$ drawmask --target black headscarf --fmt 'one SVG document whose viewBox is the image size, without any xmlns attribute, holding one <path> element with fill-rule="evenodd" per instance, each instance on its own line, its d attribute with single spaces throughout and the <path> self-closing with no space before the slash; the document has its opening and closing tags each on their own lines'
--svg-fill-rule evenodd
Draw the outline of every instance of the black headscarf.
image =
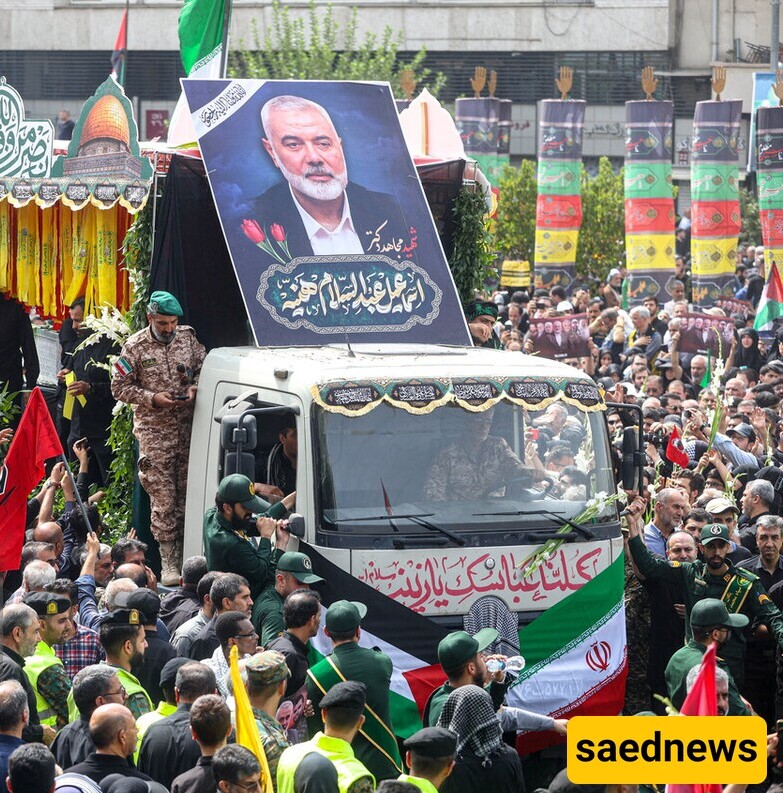
<svg viewBox="0 0 783 793">
<path fill-rule="evenodd" d="M 744 367 L 753 369 L 758 373 L 760 369 L 765 363 L 765 358 L 759 348 L 759 336 L 757 332 L 750 328 L 745 328 L 739 332 L 740 341 L 735 350 L 734 362 L 734 366 L 739 368 Z M 752 346 L 746 349 L 742 344 L 742 338 L 749 335 L 753 341 Z"/>
</svg>

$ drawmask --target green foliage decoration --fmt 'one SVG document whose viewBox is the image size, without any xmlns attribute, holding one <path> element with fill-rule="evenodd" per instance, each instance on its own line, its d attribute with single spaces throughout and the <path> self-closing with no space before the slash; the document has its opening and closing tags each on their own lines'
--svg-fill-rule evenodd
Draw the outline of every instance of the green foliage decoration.
<svg viewBox="0 0 783 793">
<path fill-rule="evenodd" d="M 454 248 L 449 264 L 462 304 L 470 301 L 481 288 L 485 279 L 497 277 L 495 266 L 496 258 L 486 216 L 487 207 L 482 194 L 463 187 L 455 202 L 456 228 L 454 238 Z"/>
<path fill-rule="evenodd" d="M 745 188 L 739 189 L 739 198 L 741 218 L 741 228 L 739 238 L 739 244 L 753 244 L 758 245 L 763 244 L 762 233 L 758 202 L 754 194 Z"/>
</svg>

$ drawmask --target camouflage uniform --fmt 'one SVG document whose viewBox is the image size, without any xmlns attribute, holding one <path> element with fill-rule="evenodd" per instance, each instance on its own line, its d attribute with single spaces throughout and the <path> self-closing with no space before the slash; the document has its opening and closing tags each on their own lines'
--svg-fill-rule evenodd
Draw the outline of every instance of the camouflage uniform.
<svg viewBox="0 0 783 793">
<path fill-rule="evenodd" d="M 252 710 L 269 767 L 274 789 L 276 790 L 277 767 L 282 753 L 290 744 L 283 728 L 276 720 L 260 709 L 252 708 Z"/>
<path fill-rule="evenodd" d="M 190 435 L 194 407 L 193 402 L 171 409 L 153 407 L 152 400 L 155 393 L 164 392 L 174 395 L 185 395 L 190 384 L 196 384 L 205 355 L 205 348 L 198 342 L 193 328 L 180 324 L 172 341 L 168 345 L 157 341 L 148 327 L 136 333 L 128 339 L 114 368 L 112 394 L 117 399 L 134 405 L 134 434 L 139 444 L 139 479 L 151 500 L 151 530 L 157 542 L 180 542 L 183 535 Z"/>
<path fill-rule="evenodd" d="M 504 438 L 489 436 L 481 445 L 477 453 L 470 455 L 463 443 L 455 443 L 448 446 L 439 454 L 430 467 L 423 491 L 424 498 L 434 501 L 483 497 L 504 489 L 504 484 L 515 477 L 527 474 L 529 469 L 516 455 Z"/>
</svg>

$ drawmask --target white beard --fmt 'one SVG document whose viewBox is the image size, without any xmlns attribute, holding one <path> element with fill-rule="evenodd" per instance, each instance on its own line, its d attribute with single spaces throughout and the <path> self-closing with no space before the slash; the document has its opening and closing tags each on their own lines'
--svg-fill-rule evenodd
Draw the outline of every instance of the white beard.
<svg viewBox="0 0 783 793">
<path fill-rule="evenodd" d="M 339 173 L 334 173 L 324 168 L 311 167 L 302 175 L 296 175 L 291 172 L 278 160 L 280 170 L 293 189 L 314 200 L 327 201 L 334 200 L 340 197 L 345 191 L 348 181 L 346 169 Z M 308 175 L 327 175 L 333 177 L 327 182 L 313 182 L 308 179 Z"/>
</svg>

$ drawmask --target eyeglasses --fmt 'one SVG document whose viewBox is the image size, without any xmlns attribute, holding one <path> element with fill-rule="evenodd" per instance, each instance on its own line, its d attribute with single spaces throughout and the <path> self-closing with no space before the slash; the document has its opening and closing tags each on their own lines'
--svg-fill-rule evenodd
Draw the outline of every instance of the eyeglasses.
<svg viewBox="0 0 783 793">
<path fill-rule="evenodd" d="M 104 697 L 120 695 L 124 700 L 127 696 L 127 692 L 124 686 L 120 686 L 120 688 L 116 691 L 111 691 L 107 692 L 103 695 Z"/>
<path fill-rule="evenodd" d="M 260 789 L 260 784 L 259 780 L 254 780 L 247 783 L 235 782 L 230 784 L 234 785 L 248 792 Z"/>
<path fill-rule="evenodd" d="M 258 637 L 258 633 L 254 630 L 253 631 L 246 633 L 240 633 L 235 635 L 234 638 L 245 638 Z"/>
</svg>

